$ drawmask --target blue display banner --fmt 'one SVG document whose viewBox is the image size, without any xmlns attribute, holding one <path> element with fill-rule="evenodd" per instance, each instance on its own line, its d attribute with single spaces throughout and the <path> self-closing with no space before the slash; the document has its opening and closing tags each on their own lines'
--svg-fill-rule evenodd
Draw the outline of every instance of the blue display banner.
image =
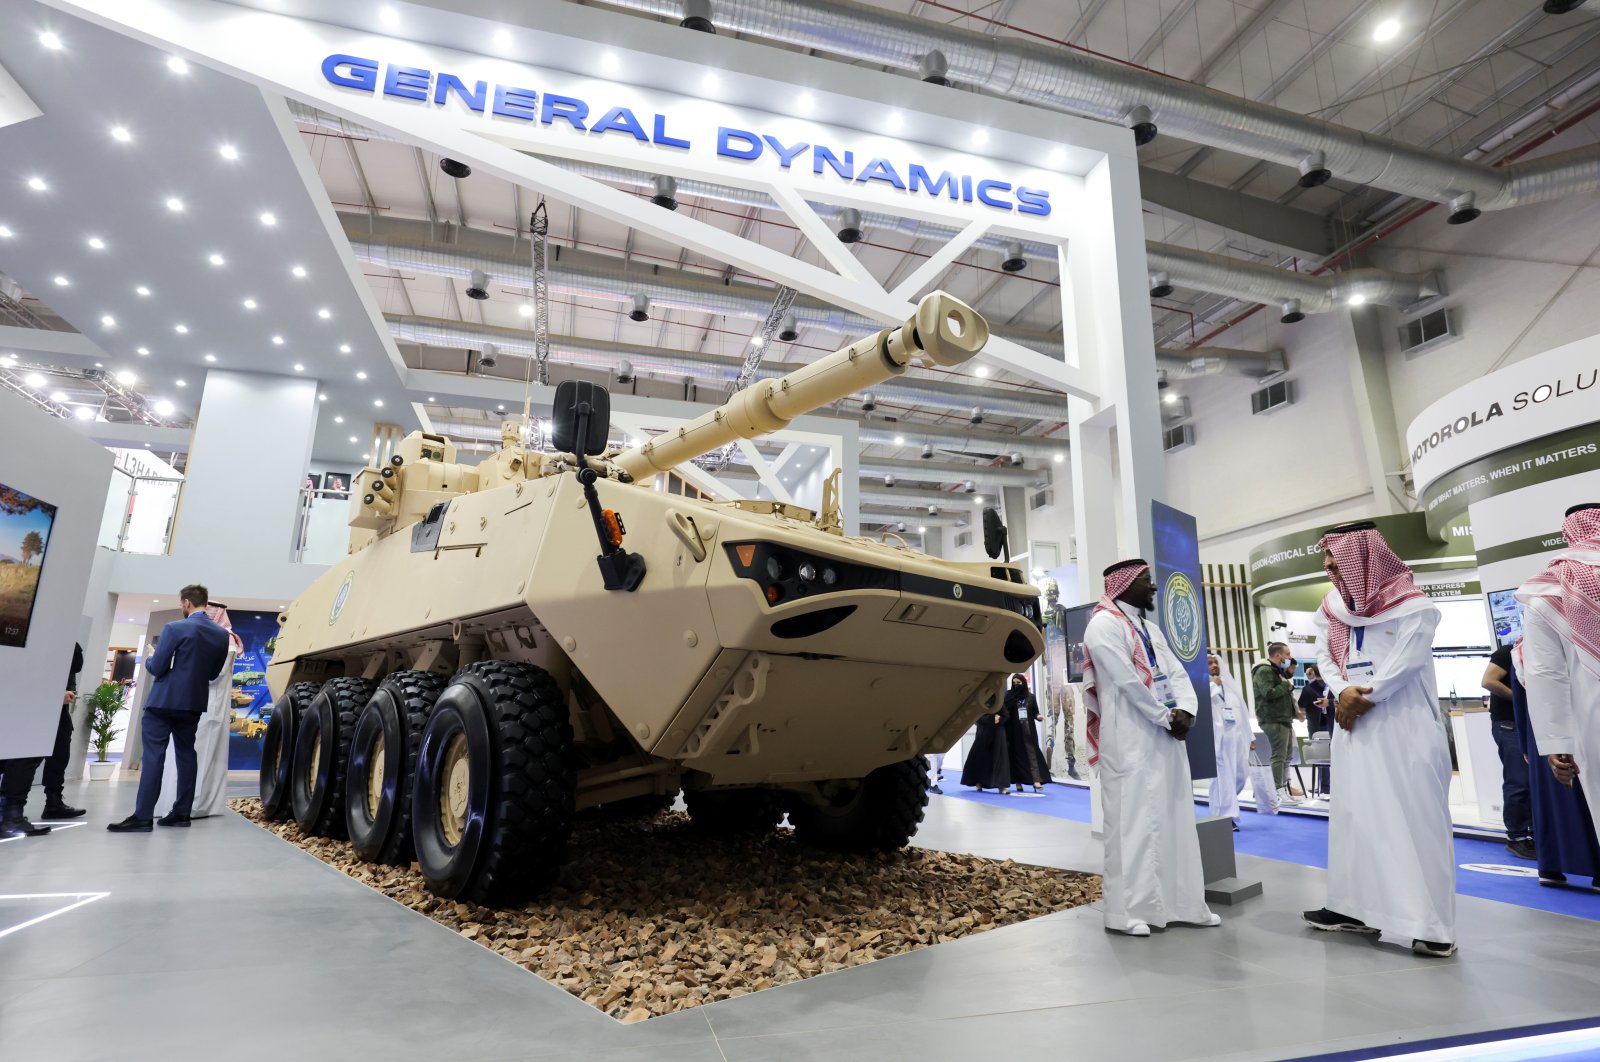
<svg viewBox="0 0 1600 1062">
<path fill-rule="evenodd" d="M 1183 663 L 1199 701 L 1199 713 L 1185 745 L 1193 779 L 1215 778 L 1216 768 L 1212 713 L 1210 705 L 1206 626 L 1198 548 L 1197 525 L 1194 516 L 1156 501 L 1151 504 L 1155 549 L 1153 561 L 1158 592 L 1157 609 L 1163 630 L 1174 653 Z"/>
<path fill-rule="evenodd" d="M 242 640 L 243 648 L 235 659 L 229 732 L 229 770 L 255 770 L 260 768 L 264 732 L 270 719 L 273 703 L 265 678 L 278 631 L 277 613 L 234 610 L 228 615 L 234 632 Z"/>
</svg>

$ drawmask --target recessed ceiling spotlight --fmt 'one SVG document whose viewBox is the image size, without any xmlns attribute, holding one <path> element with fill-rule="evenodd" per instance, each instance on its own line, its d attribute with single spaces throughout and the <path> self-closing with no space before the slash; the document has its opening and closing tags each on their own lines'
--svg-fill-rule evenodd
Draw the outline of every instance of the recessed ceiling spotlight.
<svg viewBox="0 0 1600 1062">
<path fill-rule="evenodd" d="M 118 125 L 113 127 L 110 131 L 110 135 L 118 142 L 127 143 L 132 139 L 130 131 L 126 127 Z"/>
<path fill-rule="evenodd" d="M 157 414 L 161 416 L 171 416 L 175 411 L 175 406 L 170 400 L 161 399 L 156 402 L 154 407 Z"/>
<path fill-rule="evenodd" d="M 303 372 L 305 369 L 304 365 L 300 363 L 295 363 L 293 366 L 293 370 L 297 372 Z"/>
<path fill-rule="evenodd" d="M 980 128 L 973 133 L 972 140 L 973 144 L 980 146 L 987 144 L 989 139 L 989 134 L 987 130 Z"/>
<path fill-rule="evenodd" d="M 150 289 L 147 286 L 141 285 L 135 288 L 136 294 L 142 297 L 148 297 L 151 293 Z"/>
<path fill-rule="evenodd" d="M 363 371 L 358 371 L 356 374 L 356 378 L 359 380 L 367 380 L 367 374 Z"/>
<path fill-rule="evenodd" d="M 176 212 L 182 212 L 185 208 L 182 200 L 176 197 L 169 197 L 165 200 L 165 204 L 169 211 Z"/>
<path fill-rule="evenodd" d="M 51 394 L 50 399 L 59 404 L 67 402 L 67 396 L 64 392 L 56 391 Z"/>
<path fill-rule="evenodd" d="M 601 62 L 602 69 L 608 73 L 614 73 L 618 71 L 621 65 L 619 57 L 614 53 L 608 51 L 602 55 Z"/>
<path fill-rule="evenodd" d="M 889 113 L 886 118 L 886 124 L 890 130 L 899 130 L 903 125 L 904 119 L 900 112 L 896 111 Z"/>
<path fill-rule="evenodd" d="M 0 225 L 0 239 L 9 239 L 14 237 L 14 232 L 8 226 Z"/>
<path fill-rule="evenodd" d="M 183 58 L 176 56 L 172 56 L 167 59 L 166 66 L 172 73 L 180 75 L 185 75 L 189 73 L 189 66 Z"/>
<path fill-rule="evenodd" d="M 371 456 L 370 452 L 361 454 L 363 460 L 370 460 Z"/>
<path fill-rule="evenodd" d="M 505 407 L 504 404 L 497 404 L 497 410 L 504 411 Z"/>
<path fill-rule="evenodd" d="M 1058 146 L 1052 150 L 1047 158 L 1047 162 L 1051 165 L 1058 166 L 1064 163 L 1066 159 L 1066 150 L 1062 147 Z"/>
<path fill-rule="evenodd" d="M 237 148 L 231 144 L 224 143 L 218 147 L 219 155 L 224 159 L 230 161 L 234 161 L 238 160 L 240 156 Z"/>
<path fill-rule="evenodd" d="M 102 315 L 101 320 L 103 327 L 110 328 L 115 327 L 116 322 L 114 316 L 109 314 Z"/>
<path fill-rule="evenodd" d="M 530 303 L 523 303 L 519 308 L 519 314 L 523 317 L 529 317 L 533 316 L 534 308 Z"/>
<path fill-rule="evenodd" d="M 122 370 L 115 373 L 115 378 L 118 383 L 126 386 L 130 386 L 138 381 L 137 375 L 131 371 L 127 370 Z"/>
<path fill-rule="evenodd" d="M 356 436 L 349 437 L 349 442 L 357 444 L 358 440 Z"/>
<path fill-rule="evenodd" d="M 334 420 L 336 424 L 342 424 L 345 419 L 341 416 L 335 416 Z"/>
<path fill-rule="evenodd" d="M 894 437 L 894 445 L 899 446 L 905 446 L 905 440 L 904 436 L 898 435 Z"/>
<path fill-rule="evenodd" d="M 215 355 L 210 353 L 204 354 L 204 360 L 208 363 L 214 363 L 218 360 Z"/>
<path fill-rule="evenodd" d="M 304 278 L 308 275 L 306 269 L 301 265 L 294 265 L 291 270 L 292 275 L 297 278 Z"/>
<path fill-rule="evenodd" d="M 494 32 L 493 37 L 494 43 L 500 47 L 508 47 L 512 42 L 511 34 L 506 29 L 499 29 Z"/>
<path fill-rule="evenodd" d="M 328 397 L 326 393 L 319 393 L 318 398 L 319 401 L 323 402 L 327 401 Z"/>
<path fill-rule="evenodd" d="M 33 176 L 27 180 L 28 187 L 33 190 L 42 192 L 48 190 L 48 185 L 41 177 Z"/>
<path fill-rule="evenodd" d="M 1397 18 L 1388 18 L 1379 22 L 1374 29 L 1373 38 L 1376 42 L 1386 42 L 1396 37 L 1400 33 L 1401 25 Z"/>
<path fill-rule="evenodd" d="M 188 325 L 180 323 L 175 326 L 175 331 L 179 334 L 188 334 L 189 330 Z"/>
<path fill-rule="evenodd" d="M 987 366 L 981 365 L 975 368 L 975 375 L 980 378 L 987 378 L 991 372 Z"/>
<path fill-rule="evenodd" d="M 384 403 L 382 399 L 374 399 L 373 404 L 374 406 L 379 408 L 383 407 Z"/>
<path fill-rule="evenodd" d="M 39 34 L 38 40 L 41 45 L 50 50 L 61 50 L 63 47 L 63 43 L 57 33 L 46 31 Z"/>
<path fill-rule="evenodd" d="M 386 5 L 380 10 L 379 15 L 380 21 L 386 26 L 394 26 L 398 24 L 399 18 L 397 11 L 391 6 Z"/>
<path fill-rule="evenodd" d="M 800 94 L 796 101 L 796 106 L 799 111 L 804 114 L 809 114 L 814 110 L 815 104 L 815 96 L 809 91 L 805 91 Z"/>
<path fill-rule="evenodd" d="M 69 286 L 70 282 L 65 276 L 58 275 L 53 278 L 54 284 L 61 287 Z"/>
<path fill-rule="evenodd" d="M 175 380 L 175 385 L 180 388 L 186 388 L 187 384 L 185 380 L 181 379 Z"/>
<path fill-rule="evenodd" d="M 331 318 L 331 311 L 326 308 L 320 308 L 317 312 L 318 317 L 325 320 Z"/>
<path fill-rule="evenodd" d="M 436 401 L 435 396 L 429 396 L 427 400 L 430 404 Z"/>
<path fill-rule="evenodd" d="M 94 417 L 94 413 L 93 409 L 87 406 L 78 406 L 74 411 L 74 418 L 81 420 L 89 420 Z"/>
<path fill-rule="evenodd" d="M 149 356 L 150 352 L 148 347 L 141 346 L 135 349 L 140 356 Z"/>
<path fill-rule="evenodd" d="M 1055 463 L 1062 463 L 1065 459 L 1064 454 L 1058 452 L 1053 455 L 1052 460 Z"/>
<path fill-rule="evenodd" d="M 1165 404 L 1172 405 L 1177 404 L 1180 396 L 1170 391 L 1163 395 L 1163 401 Z"/>
<path fill-rule="evenodd" d="M 708 71 L 703 75 L 702 82 L 702 88 L 706 91 L 716 91 L 720 86 L 720 79 L 718 74 L 713 71 Z"/>
<path fill-rule="evenodd" d="M 285 341 L 281 335 L 273 335 L 271 338 L 272 344 L 282 346 Z"/>
<path fill-rule="evenodd" d="M 258 304 L 254 298 L 245 298 L 242 304 L 246 309 L 251 310 L 256 309 Z"/>
<path fill-rule="evenodd" d="M 36 373 L 31 373 L 25 377 L 24 381 L 27 386 L 36 390 L 42 388 L 47 382 L 43 375 Z"/>
<path fill-rule="evenodd" d="M 259 215 L 259 220 L 262 225 L 268 227 L 272 227 L 277 224 L 277 220 L 274 214 L 270 212 L 264 212 Z"/>
<path fill-rule="evenodd" d="M 352 347 L 347 343 L 339 345 L 339 352 L 346 354 L 350 354 Z"/>
<path fill-rule="evenodd" d="M 90 237 L 87 241 L 88 246 L 92 249 L 98 250 L 102 250 L 106 247 L 103 239 L 96 237 Z"/>
<path fill-rule="evenodd" d="M 1364 294 L 1358 292 L 1350 295 L 1347 300 L 1348 306 L 1357 307 L 1363 305 L 1367 300 Z"/>
<path fill-rule="evenodd" d="M 213 253 L 208 256 L 208 260 L 211 265 L 220 267 L 224 265 L 225 263 L 224 257 L 218 253 Z"/>
</svg>

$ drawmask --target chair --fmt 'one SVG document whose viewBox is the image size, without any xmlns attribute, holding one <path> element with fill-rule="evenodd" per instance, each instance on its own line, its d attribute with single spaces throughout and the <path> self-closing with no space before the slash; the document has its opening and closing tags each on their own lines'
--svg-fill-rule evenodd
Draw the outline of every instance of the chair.
<svg viewBox="0 0 1600 1062">
<path fill-rule="evenodd" d="M 1313 767 L 1313 788 L 1306 792 L 1322 795 L 1323 791 L 1320 783 L 1328 778 L 1331 761 L 1331 733 L 1327 731 L 1318 731 L 1307 739 L 1301 751 L 1300 762 L 1307 766 Z"/>
<path fill-rule="evenodd" d="M 1286 765 L 1286 770 L 1292 770 L 1302 793 L 1310 794 L 1311 790 L 1307 788 L 1301 769 L 1303 763 L 1302 750 L 1302 744 L 1303 740 L 1296 735 L 1292 735 L 1293 739 L 1290 744 L 1289 755 Z"/>
</svg>

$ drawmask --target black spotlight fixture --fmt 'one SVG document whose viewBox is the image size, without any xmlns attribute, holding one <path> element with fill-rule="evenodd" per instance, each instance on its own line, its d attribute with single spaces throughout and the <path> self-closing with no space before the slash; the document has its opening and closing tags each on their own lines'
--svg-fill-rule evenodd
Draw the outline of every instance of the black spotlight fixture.
<svg viewBox="0 0 1600 1062">
<path fill-rule="evenodd" d="M 1281 311 L 1280 322 L 1288 324 L 1303 321 L 1306 315 L 1301 308 L 1301 301 L 1297 299 L 1289 299 L 1281 304 Z"/>
<path fill-rule="evenodd" d="M 711 18 L 712 12 L 710 0 L 684 0 L 683 7 L 684 16 L 679 23 L 681 27 L 696 31 L 715 35 L 716 30 Z"/>
<path fill-rule="evenodd" d="M 840 211 L 837 233 L 838 239 L 843 243 L 850 244 L 861 241 L 862 236 L 862 217 L 860 211 L 854 208 L 846 208 Z"/>
<path fill-rule="evenodd" d="M 669 210 L 676 210 L 678 206 L 676 195 L 677 186 L 675 178 L 665 175 L 657 175 L 653 180 L 654 192 L 650 200 L 656 205 Z"/>
<path fill-rule="evenodd" d="M 488 299 L 489 295 L 488 287 L 489 279 L 485 271 L 478 269 L 473 269 L 470 280 L 465 293 L 469 298 L 480 301 Z"/>
<path fill-rule="evenodd" d="M 932 443 L 927 443 L 923 445 L 920 455 L 920 458 L 925 460 L 934 458 L 935 452 Z"/>
<path fill-rule="evenodd" d="M 630 361 L 625 359 L 620 362 L 616 372 L 616 382 L 620 385 L 625 385 L 633 382 L 636 374 L 633 366 Z"/>
<path fill-rule="evenodd" d="M 1132 109 L 1126 117 L 1126 122 L 1133 132 L 1136 146 L 1144 146 L 1152 142 L 1157 136 L 1158 128 L 1154 121 L 1152 112 L 1148 107 L 1140 105 Z"/>
<path fill-rule="evenodd" d="M 866 392 L 861 396 L 860 403 L 860 407 L 863 412 L 872 412 L 876 410 L 877 406 L 875 395 L 871 392 Z"/>
<path fill-rule="evenodd" d="M 1174 289 L 1167 272 L 1156 272 L 1149 275 L 1149 293 L 1152 298 L 1163 298 L 1172 294 Z"/>
<path fill-rule="evenodd" d="M 1001 264 L 1001 268 L 1008 273 L 1014 273 L 1019 272 L 1026 268 L 1027 264 L 1022 243 L 1018 241 L 1012 241 L 1007 244 L 1004 258 Z"/>
<path fill-rule="evenodd" d="M 478 363 L 480 369 L 491 369 L 496 366 L 498 351 L 496 345 L 492 343 L 485 343 L 479 356 Z"/>
<path fill-rule="evenodd" d="M 1481 215 L 1481 210 L 1475 206 L 1475 194 L 1468 192 L 1453 198 L 1449 204 L 1450 213 L 1446 221 L 1452 225 L 1459 225 L 1473 221 Z"/>
<path fill-rule="evenodd" d="M 1545 13 L 1554 15 L 1567 14 L 1582 6 L 1587 0 L 1544 0 L 1542 8 Z"/>
<path fill-rule="evenodd" d="M 1309 154 L 1301 159 L 1298 165 L 1300 176 L 1297 183 L 1302 188 L 1314 188 L 1326 183 L 1332 176 L 1331 170 L 1326 167 L 1324 153 L 1319 151 Z"/>
<path fill-rule="evenodd" d="M 452 178 L 463 179 L 471 176 L 472 170 L 468 164 L 448 157 L 442 157 L 439 162 L 439 166 L 444 173 Z"/>
<path fill-rule="evenodd" d="M 791 313 L 787 313 L 782 316 L 778 336 L 779 341 L 792 342 L 799 338 L 796 316 Z"/>
<path fill-rule="evenodd" d="M 632 296 L 629 314 L 630 319 L 635 322 L 647 322 L 650 318 L 649 311 L 650 301 L 647 295 L 640 293 Z"/>
<path fill-rule="evenodd" d="M 919 63 L 920 78 L 923 82 L 945 87 L 951 86 L 951 82 L 948 77 L 948 62 L 942 52 L 936 49 L 930 51 L 923 56 Z"/>
</svg>

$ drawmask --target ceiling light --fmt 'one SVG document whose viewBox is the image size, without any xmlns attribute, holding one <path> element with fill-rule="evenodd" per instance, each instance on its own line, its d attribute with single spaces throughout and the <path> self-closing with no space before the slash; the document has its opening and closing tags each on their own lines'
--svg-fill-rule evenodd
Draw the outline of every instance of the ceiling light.
<svg viewBox="0 0 1600 1062">
<path fill-rule="evenodd" d="M 101 322 L 104 327 L 109 328 L 114 328 L 116 323 L 114 316 L 108 314 L 102 315 Z"/>
<path fill-rule="evenodd" d="M 58 275 L 53 278 L 54 284 L 61 287 L 69 286 L 70 282 L 65 276 Z"/>
<path fill-rule="evenodd" d="M 502 411 L 505 409 L 504 404 L 497 404 L 497 410 Z"/>
<path fill-rule="evenodd" d="M 901 435 L 894 436 L 894 445 L 899 446 L 905 446 L 905 438 Z"/>
<path fill-rule="evenodd" d="M 64 392 L 56 391 L 51 394 L 50 399 L 58 404 L 66 402 L 67 396 Z"/>
<path fill-rule="evenodd" d="M 131 371 L 127 370 L 122 370 L 115 373 L 115 378 L 118 383 L 126 386 L 130 386 L 137 382 L 137 375 Z"/>
<path fill-rule="evenodd" d="M 364 460 L 370 460 L 371 456 L 369 451 L 369 453 L 363 453 L 362 458 Z"/>
<path fill-rule="evenodd" d="M 263 212 L 259 217 L 260 223 L 264 226 L 271 227 L 277 225 L 277 220 L 274 214 L 270 212 Z"/>
<path fill-rule="evenodd" d="M 1057 452 L 1059 453 L 1054 454 L 1052 459 L 1054 463 L 1062 463 L 1064 460 L 1064 454 Z"/>
<path fill-rule="evenodd" d="M 214 266 L 221 266 L 225 264 L 225 261 L 222 255 L 218 253 L 213 253 L 208 256 L 208 261 Z"/>
<path fill-rule="evenodd" d="M 270 338 L 274 345 L 283 345 L 285 341 L 281 335 L 274 335 Z"/>
<path fill-rule="evenodd" d="M 325 320 L 331 318 L 331 311 L 326 308 L 320 308 L 317 312 L 318 317 Z"/>
<path fill-rule="evenodd" d="M 210 353 L 204 354 L 204 360 L 208 363 L 214 363 L 218 360 L 215 355 Z"/>
<path fill-rule="evenodd" d="M 93 409 L 87 406 L 80 406 L 74 409 L 74 418 L 81 420 L 89 420 L 93 418 L 94 414 Z"/>
<path fill-rule="evenodd" d="M 708 71 L 702 78 L 702 88 L 706 91 L 716 91 L 720 86 L 720 79 L 716 73 Z"/>
<path fill-rule="evenodd" d="M 334 420 L 336 424 L 342 424 L 344 419 L 342 416 L 335 416 Z"/>
<path fill-rule="evenodd" d="M 428 402 L 431 403 L 435 402 L 436 400 L 434 396 L 429 396 L 427 399 Z"/>
<path fill-rule="evenodd" d="M 979 365 L 975 370 L 975 375 L 980 378 L 988 378 L 990 371 L 987 366 Z"/>
<path fill-rule="evenodd" d="M 1179 397 L 1176 393 L 1168 392 L 1163 397 L 1163 402 L 1169 405 L 1173 405 L 1177 404 Z"/>
<path fill-rule="evenodd" d="M 0 224 L 0 238 L 9 239 L 14 236 L 14 232 L 8 227 Z"/>
<path fill-rule="evenodd" d="M 604 71 L 608 73 L 615 73 L 620 67 L 620 60 L 616 54 L 608 51 L 602 55 L 601 64 Z"/>
<path fill-rule="evenodd" d="M 802 113 L 808 114 L 811 113 L 815 105 L 815 97 L 811 92 L 807 91 L 801 93 L 796 102 L 798 110 Z"/>
<path fill-rule="evenodd" d="M 106 247 L 104 241 L 98 237 L 90 237 L 87 241 L 89 248 L 97 250 L 102 250 Z"/>
<path fill-rule="evenodd" d="M 147 286 L 141 285 L 135 288 L 136 294 L 142 297 L 147 297 L 151 294 L 150 290 Z"/>
<path fill-rule="evenodd" d="M 890 130 L 899 130 L 903 125 L 903 116 L 897 111 L 889 113 L 886 119 L 886 124 Z"/>
<path fill-rule="evenodd" d="M 38 191 L 46 191 L 48 187 L 47 183 L 41 178 L 37 176 L 32 176 L 27 181 L 28 186 L 33 190 Z"/>
<path fill-rule="evenodd" d="M 185 75 L 189 73 L 189 67 L 186 61 L 182 57 L 173 56 L 168 58 L 166 66 L 172 73 L 180 75 Z"/>
<path fill-rule="evenodd" d="M 531 317 L 534 312 L 534 307 L 528 303 L 523 303 L 519 308 L 519 314 L 524 317 Z"/>
<path fill-rule="evenodd" d="M 919 534 L 926 534 L 927 530 L 927 526 L 919 526 L 918 531 Z"/>
<path fill-rule="evenodd" d="M 156 402 L 154 407 L 157 414 L 161 416 L 171 416 L 175 411 L 175 406 L 170 400 L 161 399 Z"/>
<path fill-rule="evenodd" d="M 31 373 L 26 376 L 24 381 L 28 387 L 35 389 L 42 388 L 46 383 L 45 377 L 38 373 Z"/>
<path fill-rule="evenodd" d="M 180 323 L 175 326 L 175 331 L 180 334 L 188 334 L 189 330 L 187 325 Z"/>
<path fill-rule="evenodd" d="M 141 345 L 140 347 L 136 348 L 136 352 L 141 356 L 149 356 L 150 352 L 148 348 Z"/>
<path fill-rule="evenodd" d="M 175 385 L 180 388 L 186 388 L 187 384 L 185 380 L 181 379 L 177 379 L 175 382 Z"/>
<path fill-rule="evenodd" d="M 339 351 L 344 354 L 349 354 L 352 348 L 348 343 L 339 345 Z"/>
<path fill-rule="evenodd" d="M 358 443 L 358 437 L 354 436 L 349 437 L 349 442 L 354 443 Z"/>
<path fill-rule="evenodd" d="M 327 401 L 328 397 L 326 393 L 319 393 L 318 398 L 319 401 L 323 402 Z"/>
<path fill-rule="evenodd" d="M 165 202 L 166 208 L 173 212 L 181 212 L 185 209 L 182 200 L 176 197 L 168 197 Z"/>
<path fill-rule="evenodd" d="M 1373 38 L 1376 42 L 1386 42 L 1393 39 L 1399 34 L 1401 27 L 1399 20 L 1395 18 L 1388 18 L 1378 23 L 1374 29 Z"/>
<path fill-rule="evenodd" d="M 1366 298 L 1364 294 L 1358 292 L 1350 295 L 1347 300 L 1348 305 L 1354 307 L 1361 306 L 1366 302 Z"/>
<path fill-rule="evenodd" d="M 38 40 L 42 46 L 50 50 L 62 50 L 63 44 L 57 33 L 47 31 L 39 34 Z"/>
<path fill-rule="evenodd" d="M 499 29 L 494 32 L 493 37 L 494 43 L 501 48 L 509 46 L 512 41 L 511 34 L 506 29 Z"/>
<path fill-rule="evenodd" d="M 301 363 L 295 363 L 293 366 L 294 371 L 299 372 L 304 372 L 304 365 Z"/>
<path fill-rule="evenodd" d="M 972 140 L 973 144 L 979 146 L 987 144 L 989 137 L 988 131 L 984 129 L 978 129 L 973 133 Z"/>
<path fill-rule="evenodd" d="M 126 143 L 132 140 L 131 134 L 127 128 L 119 125 L 113 127 L 110 131 L 110 135 L 119 142 Z"/>
<path fill-rule="evenodd" d="M 1058 146 L 1051 151 L 1047 159 L 1048 163 L 1053 166 L 1058 166 L 1064 163 L 1066 159 L 1066 152 L 1064 148 Z"/>
<path fill-rule="evenodd" d="M 379 15 L 380 21 L 386 26 L 394 26 L 398 24 L 399 19 L 398 14 L 392 6 L 385 6 L 380 10 Z"/>
<path fill-rule="evenodd" d="M 374 406 L 379 408 L 383 407 L 384 403 L 382 399 L 374 399 L 373 404 Z"/>
<path fill-rule="evenodd" d="M 292 275 L 297 278 L 304 278 L 308 275 L 306 269 L 300 265 L 294 265 L 291 270 Z"/>
<path fill-rule="evenodd" d="M 359 380 L 367 380 L 367 374 L 363 371 L 358 371 L 356 374 L 356 378 Z"/>
<path fill-rule="evenodd" d="M 257 302 L 252 298 L 245 298 L 243 301 L 243 306 L 249 310 L 253 310 L 257 308 Z"/>
<path fill-rule="evenodd" d="M 229 161 L 236 161 L 239 157 L 238 149 L 233 145 L 225 143 L 219 146 L 219 153 L 222 158 Z"/>
</svg>

